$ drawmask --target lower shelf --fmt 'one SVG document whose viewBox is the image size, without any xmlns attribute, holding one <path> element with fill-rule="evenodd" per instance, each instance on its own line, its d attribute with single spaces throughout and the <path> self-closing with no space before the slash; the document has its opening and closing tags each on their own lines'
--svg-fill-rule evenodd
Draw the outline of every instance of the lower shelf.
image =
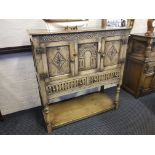
<svg viewBox="0 0 155 155">
<path fill-rule="evenodd" d="M 49 111 L 50 120 L 52 124 L 52 128 L 54 128 L 62 126 L 79 120 L 84 119 L 89 117 L 103 112 L 111 109 L 114 108 L 114 104 L 111 98 L 106 95 L 102 93 L 95 93 L 88 95 L 79 97 L 66 101 L 55 104 L 49 106 Z"/>
</svg>

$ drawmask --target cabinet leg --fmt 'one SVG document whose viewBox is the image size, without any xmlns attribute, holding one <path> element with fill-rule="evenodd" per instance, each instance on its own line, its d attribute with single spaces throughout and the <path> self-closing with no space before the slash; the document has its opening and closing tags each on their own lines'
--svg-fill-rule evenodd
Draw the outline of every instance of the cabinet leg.
<svg viewBox="0 0 155 155">
<path fill-rule="evenodd" d="M 4 119 L 1 113 L 1 110 L 0 112 L 0 121 L 4 121 Z"/>
<path fill-rule="evenodd" d="M 49 108 L 50 107 L 46 106 L 43 111 L 44 118 L 47 128 L 48 133 L 51 133 L 52 131 L 52 126 L 50 118 L 49 109 Z"/>
<path fill-rule="evenodd" d="M 104 93 L 104 86 L 101 86 L 100 92 Z"/>
<path fill-rule="evenodd" d="M 119 105 L 120 95 L 120 85 L 117 85 L 116 91 L 115 102 L 114 100 L 115 105 L 115 109 L 118 109 Z"/>
<path fill-rule="evenodd" d="M 47 131 L 49 134 L 52 133 L 52 126 L 49 122 L 49 124 L 47 124 Z"/>
</svg>

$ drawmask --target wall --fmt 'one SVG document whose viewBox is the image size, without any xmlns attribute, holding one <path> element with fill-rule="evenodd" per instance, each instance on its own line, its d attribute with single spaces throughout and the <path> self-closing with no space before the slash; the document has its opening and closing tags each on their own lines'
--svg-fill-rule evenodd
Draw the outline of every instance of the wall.
<svg viewBox="0 0 155 155">
<path fill-rule="evenodd" d="M 5 47 L 10 47 L 17 46 L 28 45 L 30 44 L 29 39 L 29 37 L 27 33 L 27 29 L 44 29 L 46 28 L 45 24 L 42 20 L 38 19 L 5 19 L 0 19 L 0 48 Z"/>
<path fill-rule="evenodd" d="M 134 23 L 133 30 L 132 28 L 131 34 L 138 33 L 145 33 L 147 30 L 147 19 L 136 19 Z"/>
<path fill-rule="evenodd" d="M 29 38 L 28 33 L 27 35 L 27 30 L 30 29 L 46 29 L 46 25 L 44 21 L 40 19 L 0 19 L 0 48 L 6 47 L 21 46 L 26 45 L 30 45 Z M 98 20 L 90 19 L 86 26 L 89 27 L 100 27 L 101 22 Z M 56 29 L 55 27 L 52 29 Z"/>
<path fill-rule="evenodd" d="M 3 115 L 11 113 L 18 111 L 35 107 L 41 105 L 40 102 L 35 73 L 32 57 L 31 52 L 26 52 L 24 53 L 0 55 L 0 108 L 2 112 Z M 5 47 L 11 47 L 16 46 L 29 45 L 29 37 L 26 31 L 27 29 L 38 28 L 45 28 L 46 26 L 42 20 L 29 20 L 31 19 L 23 20 L 25 19 L 17 20 L 12 20 L 6 19 L 8 20 L 2 19 L 4 20 L 0 20 L 0 48 Z M 146 25 L 145 27 L 146 20 L 136 20 L 133 28 L 132 33 L 141 32 L 145 32 L 146 30 Z M 98 20 L 93 20 L 93 19 L 88 22 L 87 26 L 90 27 L 100 27 L 102 21 Z M 74 94 L 74 96 L 78 96 L 82 93 L 77 93 L 79 94 Z M 64 98 L 59 98 L 61 99 L 57 99 L 57 101 L 62 99 Z M 82 92 L 85 93 L 87 92 Z"/>
<path fill-rule="evenodd" d="M 27 35 L 27 29 L 44 29 L 46 28 L 46 24 L 40 19 L 0 19 L 0 48 L 7 47 L 19 46 L 26 45 L 30 45 L 28 33 Z M 147 20 L 145 19 L 136 19 L 135 22 L 134 26 L 131 32 L 132 33 L 145 33 L 146 31 L 146 24 Z M 101 22 L 100 20 L 90 19 L 86 26 L 89 27 L 99 27 L 101 26 Z"/>
<path fill-rule="evenodd" d="M 30 52 L 26 52 L 24 53 L 1 55 L 0 58 L 0 109 L 2 110 L 2 114 L 6 114 L 22 110 L 31 108 L 40 105 L 39 92 L 38 94 L 37 84 L 32 57 L 31 53 Z"/>
</svg>

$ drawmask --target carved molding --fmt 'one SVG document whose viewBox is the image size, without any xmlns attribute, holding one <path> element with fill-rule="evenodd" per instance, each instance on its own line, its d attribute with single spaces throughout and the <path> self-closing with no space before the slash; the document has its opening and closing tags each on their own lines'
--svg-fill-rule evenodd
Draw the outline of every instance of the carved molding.
<svg viewBox="0 0 155 155">
<path fill-rule="evenodd" d="M 155 71 L 155 63 L 150 63 L 146 64 L 144 68 L 144 72 L 145 74 L 149 74 L 152 73 L 152 75 Z"/>
<path fill-rule="evenodd" d="M 85 75 L 72 78 L 70 78 L 58 81 L 51 82 L 51 83 L 47 85 L 46 90 L 47 88 L 48 95 L 52 95 L 53 98 L 66 94 L 69 92 L 73 92 L 75 89 L 77 92 L 77 89 L 88 88 L 94 87 L 101 86 L 104 84 L 109 83 L 115 83 L 119 81 L 120 79 L 120 69 L 116 69 L 114 70 L 110 70 L 102 72 L 95 73 L 90 75 Z"/>
<path fill-rule="evenodd" d="M 56 41 L 75 41 L 87 39 L 96 39 L 104 37 L 115 36 L 119 36 L 117 35 L 121 36 L 128 35 L 130 31 L 130 30 L 123 29 L 121 30 L 112 30 L 104 31 L 88 32 L 80 32 L 76 33 L 58 34 L 51 34 L 43 35 L 39 36 L 40 43 L 41 42 Z"/>
</svg>

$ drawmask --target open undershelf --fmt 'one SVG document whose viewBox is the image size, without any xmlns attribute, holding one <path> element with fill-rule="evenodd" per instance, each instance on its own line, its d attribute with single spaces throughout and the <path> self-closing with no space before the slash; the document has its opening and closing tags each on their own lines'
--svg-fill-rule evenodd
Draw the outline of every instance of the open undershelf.
<svg viewBox="0 0 155 155">
<path fill-rule="evenodd" d="M 103 112 L 111 109 L 114 108 L 114 104 L 111 98 L 106 95 L 102 93 L 95 93 L 83 96 L 82 96 L 69 100 L 61 102 L 55 104 L 51 104 L 49 107 L 50 111 L 50 118 L 52 125 L 53 128 L 59 127 L 79 120 L 84 119 L 89 117 Z"/>
</svg>

